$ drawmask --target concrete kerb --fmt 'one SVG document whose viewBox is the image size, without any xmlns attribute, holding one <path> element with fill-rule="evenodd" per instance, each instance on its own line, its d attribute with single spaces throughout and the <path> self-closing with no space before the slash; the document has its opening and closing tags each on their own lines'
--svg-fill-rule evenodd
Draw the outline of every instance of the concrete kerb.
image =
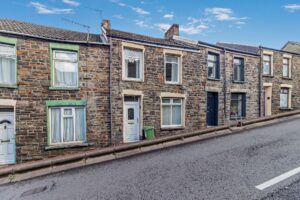
<svg viewBox="0 0 300 200">
<path fill-rule="evenodd" d="M 103 162 L 126 157 L 170 147 L 179 145 L 213 138 L 241 132 L 247 130 L 285 121 L 294 118 L 300 117 L 300 111 L 293 111 L 268 117 L 245 121 L 239 123 L 244 126 L 234 129 L 239 124 L 229 125 L 225 125 L 206 129 L 186 134 L 180 134 L 147 141 L 143 141 L 136 143 L 105 148 L 105 149 L 91 151 L 83 153 L 68 155 L 69 156 L 58 157 L 30 163 L 19 164 L 12 166 L 5 167 L 0 170 L 0 184 L 18 181 L 58 172 L 70 169 Z"/>
</svg>

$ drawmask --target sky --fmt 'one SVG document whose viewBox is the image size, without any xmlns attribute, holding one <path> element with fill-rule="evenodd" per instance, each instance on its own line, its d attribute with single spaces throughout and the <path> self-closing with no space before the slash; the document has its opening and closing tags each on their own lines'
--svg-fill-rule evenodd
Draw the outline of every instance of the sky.
<svg viewBox="0 0 300 200">
<path fill-rule="evenodd" d="M 147 35 L 155 37 L 163 37 L 166 30 L 174 23 L 179 24 L 180 28 L 180 36 L 190 39 L 211 43 L 222 42 L 246 44 L 247 45 L 262 45 L 267 47 L 279 49 L 288 41 L 296 41 L 300 42 L 300 0 L 70 0 L 69 0 L 2 0 L 0 11 L 0 18 L 9 18 L 44 25 L 51 26 L 84 32 L 88 30 L 92 33 L 101 33 L 100 27 L 102 18 L 111 20 L 111 27 L 115 29 Z"/>
</svg>

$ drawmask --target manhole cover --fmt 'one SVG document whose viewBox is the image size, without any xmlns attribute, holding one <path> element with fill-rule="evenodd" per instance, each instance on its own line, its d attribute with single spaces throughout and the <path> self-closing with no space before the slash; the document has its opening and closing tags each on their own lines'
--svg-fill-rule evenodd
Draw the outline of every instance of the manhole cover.
<svg viewBox="0 0 300 200">
<path fill-rule="evenodd" d="M 55 184 L 53 181 L 51 184 L 44 186 L 31 189 L 26 191 L 21 194 L 21 197 L 31 196 L 32 195 L 44 192 L 49 189 L 50 190 L 52 190 L 55 185 Z"/>
</svg>

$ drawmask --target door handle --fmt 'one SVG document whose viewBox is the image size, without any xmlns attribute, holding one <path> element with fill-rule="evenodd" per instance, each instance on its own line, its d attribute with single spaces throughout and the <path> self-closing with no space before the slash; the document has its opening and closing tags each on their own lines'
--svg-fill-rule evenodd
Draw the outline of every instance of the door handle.
<svg viewBox="0 0 300 200">
<path fill-rule="evenodd" d="M 0 140 L 2 144 L 3 143 L 9 143 L 11 141 L 9 140 Z"/>
</svg>

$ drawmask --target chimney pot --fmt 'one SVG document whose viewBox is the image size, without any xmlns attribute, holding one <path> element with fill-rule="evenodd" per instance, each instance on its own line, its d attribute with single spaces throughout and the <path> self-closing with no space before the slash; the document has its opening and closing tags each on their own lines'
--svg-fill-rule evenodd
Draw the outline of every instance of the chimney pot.
<svg viewBox="0 0 300 200">
<path fill-rule="evenodd" d="M 103 19 L 101 24 L 101 28 L 102 27 L 107 30 L 110 29 L 110 20 L 104 19 Z"/>
<path fill-rule="evenodd" d="M 165 34 L 165 39 L 172 39 L 174 35 L 175 36 L 179 36 L 179 24 L 173 24 L 167 31 Z"/>
</svg>

